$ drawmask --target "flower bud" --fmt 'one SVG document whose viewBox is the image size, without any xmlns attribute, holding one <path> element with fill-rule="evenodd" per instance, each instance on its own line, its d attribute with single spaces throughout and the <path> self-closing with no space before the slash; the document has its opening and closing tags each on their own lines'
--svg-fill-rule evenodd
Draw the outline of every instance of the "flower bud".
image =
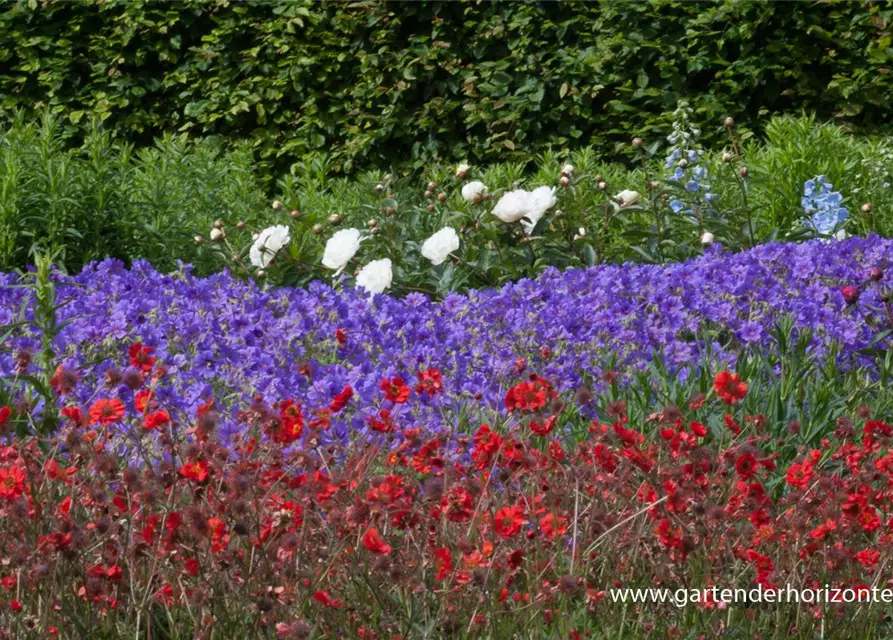
<svg viewBox="0 0 893 640">
<path fill-rule="evenodd" d="M 599 182 L 598 183 L 598 189 L 602 190 L 606 190 L 607 188 L 607 183 L 603 181 Z"/>
<path fill-rule="evenodd" d="M 715 238 L 713 234 L 709 232 L 704 232 L 701 237 L 701 243 L 706 245 L 713 243 Z"/>
<path fill-rule="evenodd" d="M 447 194 L 444 192 L 440 192 L 437 197 L 438 201 L 441 202 L 445 202 L 447 199 Z"/>
<path fill-rule="evenodd" d="M 433 181 L 429 181 L 427 185 L 427 189 L 431 191 L 432 191 L 437 188 L 437 183 Z"/>
<path fill-rule="evenodd" d="M 468 164 L 463 162 L 458 165 L 455 171 L 456 178 L 464 178 L 467 174 L 470 168 Z"/>
<path fill-rule="evenodd" d="M 379 193 L 383 192 L 385 188 L 383 184 L 380 183 L 375 186 L 375 190 Z"/>
<path fill-rule="evenodd" d="M 734 119 L 731 117 L 727 117 L 724 121 L 724 125 L 726 128 L 730 128 L 734 127 L 735 123 Z"/>
<path fill-rule="evenodd" d="M 392 207 L 386 207 L 385 210 L 386 215 L 391 216 L 395 215 L 397 210 Z"/>
<path fill-rule="evenodd" d="M 642 148 L 644 145 L 644 141 L 641 137 L 637 137 L 633 138 L 632 143 L 633 148 L 638 149 Z"/>
<path fill-rule="evenodd" d="M 571 164 L 566 164 L 562 167 L 561 172 L 561 174 L 565 176 L 570 176 L 574 173 L 575 167 Z"/>
<path fill-rule="evenodd" d="M 424 194 L 424 198 L 429 199 L 433 197 L 433 192 L 430 190 L 426 190 Z"/>
<path fill-rule="evenodd" d="M 367 226 L 371 228 L 375 228 L 377 226 L 377 222 L 375 219 L 371 219 L 367 221 Z"/>
<path fill-rule="evenodd" d="M 199 245 L 203 244 L 204 240 L 202 236 L 198 235 L 197 234 L 194 238 L 195 243 Z"/>
<path fill-rule="evenodd" d="M 343 218 L 340 214 L 332 214 L 328 216 L 328 222 L 334 225 L 340 224 L 342 222 Z"/>
<path fill-rule="evenodd" d="M 743 178 L 746 178 L 748 174 L 748 170 L 746 166 L 742 166 L 739 170 L 739 176 Z"/>
<path fill-rule="evenodd" d="M 844 299 L 847 304 L 850 305 L 855 304 L 858 300 L 860 296 L 860 292 L 858 288 L 852 285 L 848 285 L 841 288 L 840 292 Z"/>
<path fill-rule="evenodd" d="M 569 178 L 565 175 L 562 175 L 559 180 L 559 184 L 563 187 L 566 188 L 569 186 L 570 182 Z"/>
<path fill-rule="evenodd" d="M 313 225 L 311 229 L 313 233 L 318 234 L 322 233 L 324 229 L 323 225 L 318 223 Z"/>
<path fill-rule="evenodd" d="M 432 203 L 427 205 L 427 211 L 430 212 L 434 212 L 435 210 L 435 205 Z"/>
<path fill-rule="evenodd" d="M 278 200 L 277 200 L 272 203 L 272 208 L 277 211 L 281 209 L 282 205 L 280 201 Z"/>
<path fill-rule="evenodd" d="M 301 212 L 298 210 L 293 210 L 290 212 L 290 216 L 295 219 L 301 216 Z"/>
<path fill-rule="evenodd" d="M 873 208 L 871 203 L 866 203 L 862 205 L 861 210 L 864 213 L 869 213 L 871 212 Z"/>
<path fill-rule="evenodd" d="M 215 242 L 219 242 L 225 239 L 225 234 L 223 230 L 215 227 L 210 232 L 210 239 Z"/>
<path fill-rule="evenodd" d="M 677 166 L 684 169 L 688 167 L 689 163 L 687 159 L 683 158 L 678 161 Z"/>
<path fill-rule="evenodd" d="M 237 229 L 244 229 L 245 225 L 246 224 L 242 221 L 238 221 L 236 225 Z"/>
<path fill-rule="evenodd" d="M 220 229 L 224 228 L 224 223 L 222 219 L 219 219 L 215 220 L 212 226 L 215 228 Z"/>
<path fill-rule="evenodd" d="M 879 267 L 874 267 L 870 270 L 869 277 L 872 281 L 879 281 L 883 279 L 884 274 L 883 270 Z"/>
<path fill-rule="evenodd" d="M 723 163 L 727 163 L 731 161 L 732 157 L 731 153 L 728 152 L 728 151 L 724 151 L 722 155 L 722 161 Z"/>
<path fill-rule="evenodd" d="M 266 272 L 262 269 L 260 269 L 256 271 L 256 276 L 260 278 L 264 278 L 266 276 Z"/>
</svg>

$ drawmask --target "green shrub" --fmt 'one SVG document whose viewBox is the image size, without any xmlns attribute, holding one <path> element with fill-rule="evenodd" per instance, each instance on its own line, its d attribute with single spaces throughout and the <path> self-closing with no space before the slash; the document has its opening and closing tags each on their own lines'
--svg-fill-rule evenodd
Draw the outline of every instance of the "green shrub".
<svg viewBox="0 0 893 640">
<path fill-rule="evenodd" d="M 33 262 L 34 250 L 43 249 L 56 255 L 59 263 L 74 272 L 91 260 L 111 257 L 126 260 L 143 257 L 162 269 L 172 269 L 180 258 L 193 262 L 200 271 L 213 266 L 193 250 L 195 229 L 210 226 L 217 217 L 237 217 L 250 222 L 256 219 L 265 201 L 254 175 L 250 151 L 225 152 L 212 140 L 190 142 L 182 136 L 169 135 L 138 151 L 114 138 L 111 133 L 95 122 L 83 130 L 83 147 L 68 150 L 59 119 L 47 113 L 39 124 L 28 121 L 21 111 L 0 130 L 0 268 L 6 270 Z"/>
<path fill-rule="evenodd" d="M 706 135 L 714 141 L 722 138 L 721 119 L 731 114 L 743 126 L 755 128 L 770 115 L 804 109 L 871 132 L 888 123 L 893 84 L 890 23 L 893 9 L 886 3 L 630 2 L 586 3 L 429 2 L 388 3 L 371 0 L 350 3 L 185 1 L 164 3 L 114 0 L 98 3 L 21 0 L 0 11 L 0 106 L 49 107 L 73 127 L 92 114 L 109 123 L 130 141 L 143 145 L 172 130 L 248 141 L 265 164 L 264 175 L 272 178 L 309 152 L 328 152 L 333 170 L 352 172 L 363 167 L 408 164 L 417 168 L 434 161 L 529 162 L 546 147 L 557 151 L 588 147 L 612 156 L 635 134 L 652 139 L 668 128 L 669 114 L 681 99 L 689 100 Z"/>
</svg>

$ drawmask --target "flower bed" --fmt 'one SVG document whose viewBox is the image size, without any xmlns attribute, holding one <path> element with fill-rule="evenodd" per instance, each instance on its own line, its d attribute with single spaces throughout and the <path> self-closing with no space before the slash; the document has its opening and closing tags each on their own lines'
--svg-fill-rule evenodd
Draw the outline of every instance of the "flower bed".
<svg viewBox="0 0 893 640">
<path fill-rule="evenodd" d="M 349 287 L 340 292 L 318 283 L 306 290 L 261 289 L 223 274 L 202 280 L 182 273 L 163 276 L 140 262 L 130 272 L 114 261 L 98 264 L 59 286 L 60 318 L 71 321 L 55 340 L 59 359 L 79 380 L 65 396 L 65 404 L 84 404 L 99 394 L 133 402 L 134 367 L 119 356 L 124 347 L 140 340 L 165 367 L 154 392 L 172 414 L 190 416 L 213 395 L 225 410 L 221 428 L 224 438 L 238 430 L 235 414 L 257 395 L 267 399 L 299 398 L 306 408 L 323 409 L 348 385 L 365 411 L 348 421 L 334 418 L 326 437 L 342 440 L 368 430 L 368 419 L 381 410 L 379 381 L 399 375 L 412 388 L 422 370 L 438 370 L 444 377 L 444 394 L 438 400 L 416 392 L 393 413 L 400 423 L 416 422 L 435 432 L 444 427 L 444 410 L 458 411 L 461 403 L 478 397 L 490 412 L 500 408 L 506 390 L 526 367 L 547 377 L 562 392 L 585 386 L 598 392 L 607 373 L 611 376 L 643 368 L 659 354 L 684 379 L 688 365 L 733 366 L 739 354 L 773 345 L 772 327 L 783 315 L 793 316 L 795 327 L 813 329 L 813 351 L 820 357 L 832 341 L 842 345 L 841 363 L 852 365 L 886 321 L 880 302 L 881 287 L 870 279 L 870 268 L 886 266 L 893 257 L 893 241 L 870 238 L 831 243 L 775 244 L 732 255 L 715 252 L 703 258 L 671 266 L 610 266 L 564 272 L 549 271 L 536 281 L 524 280 L 500 289 L 450 295 L 440 304 L 415 293 L 402 300 L 380 295 L 371 299 Z M 3 374 L 35 370 L 29 360 L 39 347 L 38 335 L 19 332 L 0 361 Z M 0 301 L 0 322 L 13 322 L 28 295 L 24 289 L 4 289 Z M 840 289 L 855 286 L 846 299 Z"/>
</svg>

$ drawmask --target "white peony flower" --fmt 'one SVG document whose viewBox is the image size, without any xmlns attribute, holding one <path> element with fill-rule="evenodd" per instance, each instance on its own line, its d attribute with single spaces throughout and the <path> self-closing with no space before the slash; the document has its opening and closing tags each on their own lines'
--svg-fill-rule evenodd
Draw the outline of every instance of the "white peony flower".
<svg viewBox="0 0 893 640">
<path fill-rule="evenodd" d="M 326 243 L 322 260 L 322 264 L 326 267 L 336 271 L 336 275 L 340 273 L 357 252 L 363 239 L 360 231 L 355 228 L 350 228 L 337 231 Z"/>
<path fill-rule="evenodd" d="M 715 239 L 713 234 L 709 232 L 705 232 L 701 237 L 701 243 L 707 245 L 705 244 L 710 244 L 714 242 L 714 238 Z"/>
<path fill-rule="evenodd" d="M 635 191 L 627 189 L 627 190 L 622 191 L 613 197 L 624 207 L 634 205 L 641 197 L 639 193 Z"/>
<path fill-rule="evenodd" d="M 422 255 L 429 260 L 436 266 L 441 264 L 446 260 L 450 253 L 457 250 L 460 245 L 458 234 L 452 227 L 445 227 L 428 238 L 422 245 L 421 250 Z"/>
<path fill-rule="evenodd" d="M 458 165 L 455 171 L 455 176 L 462 178 L 467 174 L 470 169 L 470 167 L 467 163 L 463 162 Z"/>
<path fill-rule="evenodd" d="M 488 190 L 485 184 L 479 181 L 471 181 L 464 185 L 461 191 L 462 196 L 467 202 L 474 203 L 478 202 Z"/>
<path fill-rule="evenodd" d="M 221 241 L 225 238 L 225 234 L 223 230 L 218 228 L 212 228 L 210 232 L 209 236 L 211 240 L 216 242 Z"/>
<path fill-rule="evenodd" d="M 375 260 L 364 266 L 356 276 L 356 285 L 363 288 L 370 293 L 381 293 L 391 286 L 392 278 L 392 264 L 390 259 L 385 258 L 380 260 Z"/>
<path fill-rule="evenodd" d="M 542 186 L 531 192 L 523 190 L 516 190 L 505 193 L 500 199 L 491 213 L 504 222 L 511 223 L 527 218 L 522 224 L 528 234 L 549 208 L 555 205 L 557 201 L 554 187 Z"/>
<path fill-rule="evenodd" d="M 270 264 L 277 253 L 290 242 L 290 238 L 289 227 L 282 225 L 277 225 L 265 229 L 257 235 L 249 252 L 249 258 L 252 265 L 258 268 L 265 268 Z"/>
</svg>

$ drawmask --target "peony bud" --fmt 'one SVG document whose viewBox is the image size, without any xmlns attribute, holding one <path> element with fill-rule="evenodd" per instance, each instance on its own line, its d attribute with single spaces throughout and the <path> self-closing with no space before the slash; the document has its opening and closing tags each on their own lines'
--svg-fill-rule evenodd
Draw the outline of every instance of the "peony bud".
<svg viewBox="0 0 893 640">
<path fill-rule="evenodd" d="M 727 163 L 731 161 L 732 157 L 731 153 L 727 152 L 723 152 L 722 157 L 722 161 L 723 163 Z"/>
<path fill-rule="evenodd" d="M 602 190 L 606 190 L 607 188 L 607 183 L 603 181 L 599 182 L 598 183 L 598 189 Z"/>
<path fill-rule="evenodd" d="M 334 225 L 340 224 L 342 222 L 343 218 L 340 214 L 332 214 L 328 216 L 328 222 Z"/>
<path fill-rule="evenodd" d="M 735 123 L 734 119 L 731 117 L 727 117 L 724 121 L 724 125 L 726 128 L 730 128 L 734 127 Z"/>
<path fill-rule="evenodd" d="M 862 205 L 861 210 L 864 213 L 869 213 L 871 212 L 873 207 L 871 203 L 866 203 Z"/>
<path fill-rule="evenodd" d="M 290 216 L 293 218 L 297 218 L 301 216 L 301 212 L 298 210 L 293 210 L 290 212 Z"/>
<path fill-rule="evenodd" d="M 324 229 L 323 225 L 318 223 L 313 225 L 312 229 L 311 229 L 313 233 L 318 234 L 322 233 Z"/>
<path fill-rule="evenodd" d="M 435 205 L 432 203 L 427 205 L 427 211 L 430 212 L 434 212 L 435 210 Z"/>
<path fill-rule="evenodd" d="M 375 190 L 380 193 L 384 191 L 384 185 L 379 183 L 375 186 Z"/>
<path fill-rule="evenodd" d="M 375 219 L 371 219 L 367 221 L 367 226 L 371 228 L 375 228 L 377 226 L 377 222 Z"/>
<path fill-rule="evenodd" d="M 272 208 L 277 211 L 281 209 L 282 205 L 280 201 L 278 200 L 277 200 L 272 203 Z"/>
<path fill-rule="evenodd" d="M 561 174 L 565 176 L 570 176 L 574 173 L 575 167 L 571 164 L 566 164 L 562 167 L 561 172 Z"/>
<path fill-rule="evenodd" d="M 560 187 L 561 186 L 565 188 L 569 186 L 570 182 L 569 178 L 565 175 L 562 175 L 559 180 Z"/>
<path fill-rule="evenodd" d="M 266 272 L 262 269 L 260 269 L 256 271 L 256 276 L 260 278 L 264 278 L 266 276 Z"/>
<path fill-rule="evenodd" d="M 246 224 L 242 221 L 238 221 L 236 225 L 237 229 L 244 229 L 245 225 Z"/>
<path fill-rule="evenodd" d="M 882 269 L 878 267 L 874 267 L 870 270 L 869 277 L 872 281 L 879 281 L 883 279 L 884 273 Z"/>
<path fill-rule="evenodd" d="M 438 201 L 441 202 L 445 202 L 447 199 L 447 194 L 444 192 L 440 192 L 437 197 Z"/>
<path fill-rule="evenodd" d="M 637 137 L 633 138 L 632 143 L 633 148 L 638 149 L 642 148 L 644 145 L 644 141 L 641 137 Z"/>
<path fill-rule="evenodd" d="M 437 183 L 433 181 L 429 181 L 427 185 L 427 189 L 431 191 L 432 191 L 437 188 Z"/>
<path fill-rule="evenodd" d="M 209 235 L 211 240 L 215 242 L 219 242 L 225 239 L 225 234 L 223 230 L 219 228 L 212 228 Z"/>
<path fill-rule="evenodd" d="M 677 166 L 684 169 L 688 167 L 689 163 L 687 159 L 683 158 L 678 161 Z"/>
<path fill-rule="evenodd" d="M 701 237 L 701 243 L 706 245 L 713 243 L 715 238 L 713 234 L 709 232 L 704 232 Z"/>
<path fill-rule="evenodd" d="M 860 292 L 858 288 L 852 285 L 848 285 L 841 288 L 840 292 L 844 299 L 847 304 L 850 305 L 855 304 L 858 300 L 860 296 Z"/>
<path fill-rule="evenodd" d="M 470 166 L 466 163 L 463 162 L 458 165 L 455 171 L 456 177 L 461 179 L 465 177 L 470 169 Z"/>
<path fill-rule="evenodd" d="M 221 229 L 224 227 L 224 223 L 222 219 L 219 219 L 215 220 L 212 226 L 215 228 Z"/>
<path fill-rule="evenodd" d="M 386 215 L 391 216 L 395 215 L 397 210 L 392 207 L 386 207 L 385 210 Z"/>
<path fill-rule="evenodd" d="M 198 235 L 197 234 L 194 238 L 195 243 L 199 245 L 203 244 L 204 240 L 202 236 Z"/>
<path fill-rule="evenodd" d="M 742 166 L 741 168 L 740 166 L 739 173 L 740 177 L 745 178 L 746 178 L 748 174 L 748 170 L 746 166 Z"/>
<path fill-rule="evenodd" d="M 426 190 L 424 193 L 424 197 L 427 199 L 429 199 L 433 197 L 433 192 L 430 190 Z"/>
</svg>

